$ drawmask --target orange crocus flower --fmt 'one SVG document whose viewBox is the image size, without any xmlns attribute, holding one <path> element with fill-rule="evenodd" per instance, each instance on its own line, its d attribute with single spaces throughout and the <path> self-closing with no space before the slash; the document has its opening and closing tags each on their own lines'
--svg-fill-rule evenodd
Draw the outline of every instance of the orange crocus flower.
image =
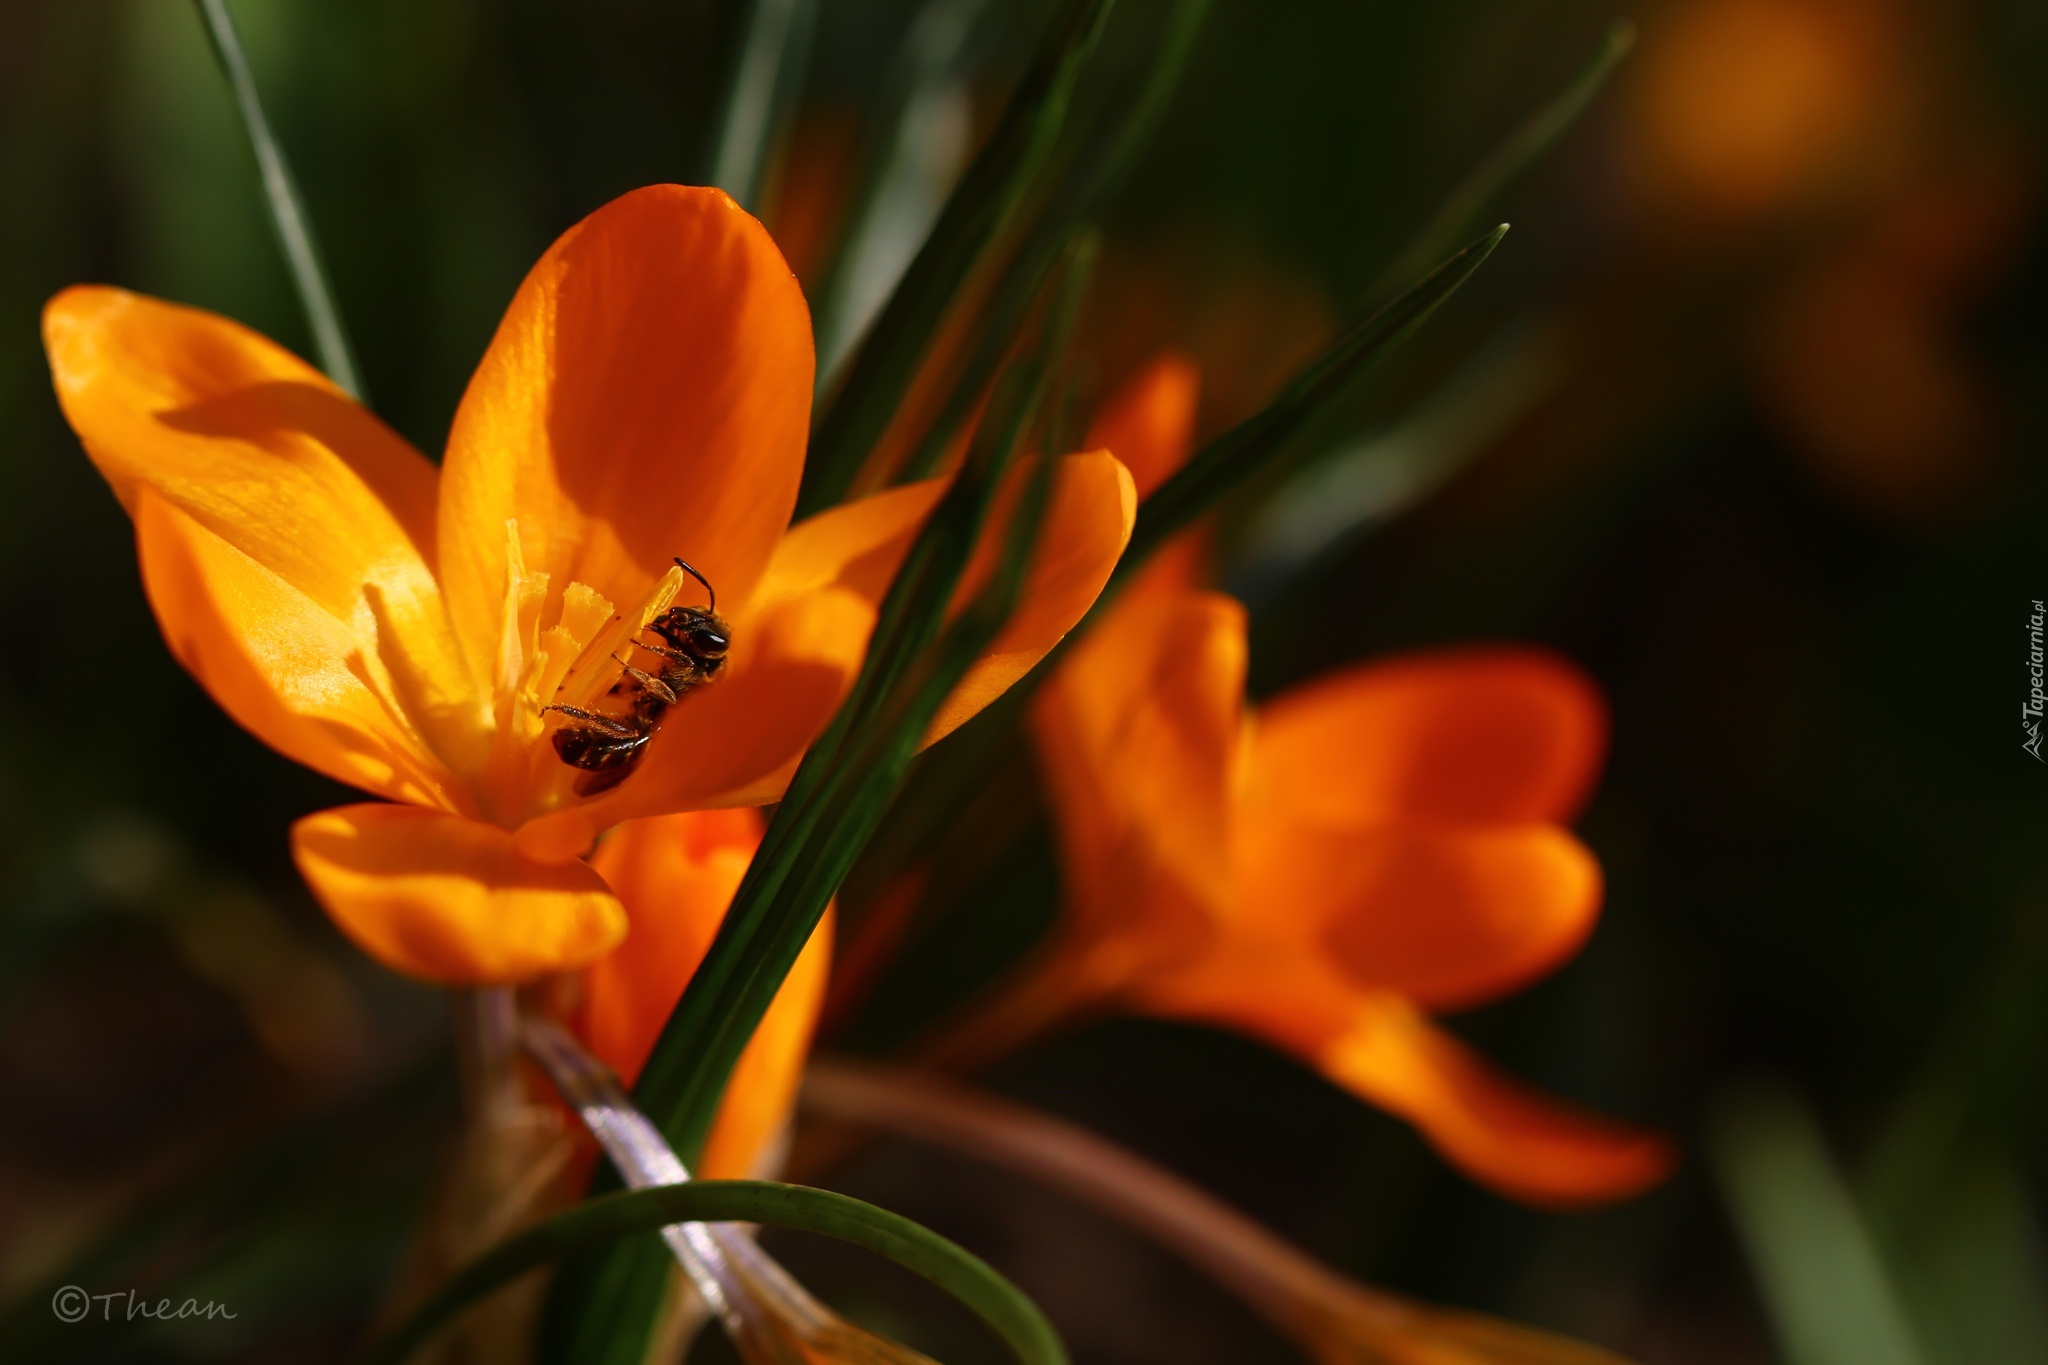
<svg viewBox="0 0 2048 1365">
<path fill-rule="evenodd" d="M 1015 1036 L 1075 1011 L 1113 1007 L 1240 1030 L 1295 1055 L 1353 1093 L 1412 1122 L 1449 1161 L 1497 1190 L 1537 1204 L 1567 1205 L 1633 1194 L 1663 1178 L 1673 1158 L 1665 1138 L 1569 1109 L 1504 1077 L 1428 1017 L 1431 1010 L 1471 1006 L 1508 994 L 1554 969 L 1579 949 L 1597 917 L 1602 882 L 1596 860 L 1564 827 L 1593 785 L 1607 730 L 1597 689 L 1571 665 L 1541 650 L 1502 647 L 1433 651 L 1339 671 L 1250 712 L 1244 704 L 1245 616 L 1233 599 L 1166 583 L 1127 599 L 1072 653 L 1038 700 L 1033 719 L 1067 882 L 1068 908 L 1054 944 L 994 1029 Z M 1173 467 L 1186 452 L 1135 449 L 1136 428 L 1120 448 L 1136 471 Z"/>
<path fill-rule="evenodd" d="M 628 916 L 584 852 L 599 831 L 633 817 L 772 802 L 858 671 L 879 599 L 944 485 L 909 485 L 789 526 L 807 435 L 814 362 L 807 306 L 781 255 L 758 223 L 717 190 L 656 185 L 618 198 L 563 234 L 524 280 L 460 403 L 439 470 L 300 358 L 219 316 L 103 287 L 69 288 L 46 307 L 45 340 L 64 413 L 135 522 L 144 585 L 172 651 L 237 722 L 290 758 L 386 800 L 320 812 L 294 827 L 294 853 L 316 896 L 358 945 L 396 970 L 448 982 L 514 982 L 591 963 L 620 942 Z M 684 589 L 678 554 L 714 584 L 733 639 L 725 674 L 672 709 L 631 777 L 611 791 L 583 797 L 551 744 L 550 701 L 592 705 L 620 674 L 616 654 Z M 936 739 L 1022 675 L 1092 603 L 1128 536 L 1134 502 L 1128 475 L 1108 453 L 1063 457 L 1054 503 L 1021 610 L 934 723 Z"/>
</svg>

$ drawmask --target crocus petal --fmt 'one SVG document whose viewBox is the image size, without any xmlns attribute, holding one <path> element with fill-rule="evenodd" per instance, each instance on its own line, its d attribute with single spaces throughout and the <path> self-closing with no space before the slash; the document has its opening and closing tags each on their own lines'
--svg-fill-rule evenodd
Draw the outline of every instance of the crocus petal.
<svg viewBox="0 0 2048 1365">
<path fill-rule="evenodd" d="M 762 837 L 762 820 L 754 810 L 728 810 L 629 821 L 611 834 L 591 860 L 625 905 L 631 928 L 621 945 L 586 969 L 577 1030 L 595 1053 L 631 1084 L 716 933 Z M 737 1064 L 699 1166 L 710 1179 L 752 1175 L 756 1157 L 787 1118 L 822 997 L 830 958 L 830 919 L 815 931 Z"/>
<path fill-rule="evenodd" d="M 1062 457 L 1034 556 L 1026 574 L 1017 607 L 991 646 L 941 706 L 923 742 L 933 744 L 972 717 L 1030 671 L 1092 608 L 1128 543 L 1135 517 L 1136 500 L 1130 473 L 1107 450 Z M 999 533 L 985 536 L 962 582 L 956 606 L 963 605 L 995 569 L 1002 544 Z M 1012 488 L 1021 488 L 1029 467 L 1019 466 Z M 992 526 L 1001 531 L 1000 511 Z"/>
<path fill-rule="evenodd" d="M 131 514 L 152 494 L 337 624 L 298 632 L 297 647 L 324 651 L 318 667 L 331 672 L 359 651 L 354 668 L 370 679 L 446 762 L 461 765 L 480 755 L 488 720 L 478 687 L 455 645 L 434 572 L 435 471 L 426 460 L 305 362 L 247 328 L 218 316 L 105 287 L 77 287 L 57 295 L 44 310 L 44 336 L 60 403 L 92 458 Z M 168 636 L 188 635 L 187 622 L 163 620 Z"/>
<path fill-rule="evenodd" d="M 1663 1135 L 1589 1114 L 1544 1096 L 1503 1075 L 1399 997 L 1378 995 L 1362 998 L 1351 1027 L 1321 1050 L 1315 1061 L 1332 1080 L 1373 1103 L 1413 1122 L 1446 1159 L 1501 1193 L 1538 1206 L 1569 1207 L 1630 1197 L 1663 1180 L 1676 1160 L 1671 1142 Z"/>
<path fill-rule="evenodd" d="M 913 541 L 947 489 L 948 479 L 933 479 L 898 487 L 828 509 L 792 527 L 777 546 L 751 608 L 761 610 L 829 588 L 847 590 L 878 604 L 889 588 Z"/>
<path fill-rule="evenodd" d="M 1455 827 L 1406 821 L 1377 827 L 1320 826 L 1286 819 L 1275 829 L 1253 812 L 1241 812 L 1237 889 L 1240 915 L 1274 933 L 1296 932 L 1304 952 L 1319 952 L 1358 986 L 1397 991 L 1435 1009 L 1468 1006 L 1509 993 L 1547 974 L 1578 951 L 1596 923 L 1601 893 L 1600 868 L 1590 853 L 1563 828 L 1543 823 Z"/>
<path fill-rule="evenodd" d="M 694 807 L 763 804 L 778 800 L 805 747 L 821 732 L 860 669 L 878 607 L 915 538 L 945 490 L 945 480 L 931 480 L 832 508 L 793 528 L 783 540 L 753 600 L 735 620 L 732 660 L 725 675 L 670 712 L 639 771 L 612 798 L 534 824 L 554 830 L 567 817 L 580 817 L 591 832 L 619 819 Z M 1128 536 L 1133 510 L 1127 473 L 1107 454 L 1065 456 L 1018 612 L 944 705 L 925 740 L 934 743 L 1026 672 L 1093 604 Z M 955 605 L 964 601 L 989 566 L 979 561 L 969 566 Z"/>
<path fill-rule="evenodd" d="M 1227 908 L 1231 882 L 1229 823 L 1241 733 L 1246 644 L 1244 609 L 1230 597 L 1186 593 L 1172 599 L 1123 603 L 1069 655 L 1034 704 L 1033 728 L 1054 821 L 1069 898 L 1068 938 L 1108 979 L 1120 976 L 1144 961 L 1181 956 L 1213 930 Z"/>
<path fill-rule="evenodd" d="M 144 586 L 169 646 L 180 662 L 238 723 L 284 755 L 335 779 L 398 801 L 459 809 L 460 792 L 420 742 L 365 683 L 356 667 L 358 643 L 341 623 L 285 581 L 146 488 L 136 492 L 133 510 Z"/>
<path fill-rule="evenodd" d="M 44 309 L 44 337 L 60 404 L 90 455 L 126 507 L 147 487 L 346 624 L 355 619 L 365 582 L 428 580 L 434 537 L 435 474 L 432 465 L 316 370 L 256 332 L 216 315 L 105 287 L 81 286 L 57 294 Z"/>
<path fill-rule="evenodd" d="M 465 818 L 410 806 L 366 804 L 321 811 L 294 824 L 292 835 L 294 858 L 311 889 L 341 929 L 366 952 L 396 972 L 448 983 L 513 983 L 582 966 L 610 950 L 627 932 L 626 913 L 597 872 L 578 860 L 547 864 L 524 856 L 506 830 Z"/>
<path fill-rule="evenodd" d="M 1357 823 L 1400 816 L 1509 821 L 1569 818 L 1587 795 L 1605 750 L 1606 714 L 1596 686 L 1576 667 L 1549 652 L 1529 648 L 1493 647 L 1425 652 L 1341 671 L 1289 692 L 1258 712 L 1253 781 L 1268 797 L 1325 823 Z"/>
<path fill-rule="evenodd" d="M 1130 469 L 1139 501 L 1185 464 L 1192 451 L 1200 393 L 1200 366 L 1191 356 L 1171 351 L 1163 353 L 1118 387 L 1095 416 L 1083 445 L 1108 449 Z M 1182 532 L 1163 545 L 1121 590 L 1124 600 L 1173 596 L 1211 582 L 1211 533 L 1206 524 Z"/>
<path fill-rule="evenodd" d="M 1671 1144 L 1659 1135 L 1590 1115 L 1544 1097 L 1493 1070 L 1463 1044 L 1431 1023 L 1412 1003 L 1393 993 L 1360 989 L 1288 935 L 1266 934 L 1248 920 L 1212 942 L 1194 959 L 1157 968 L 1131 980 L 1122 995 L 1125 1006 L 1145 1014 L 1226 1028 L 1255 1037 L 1309 1065 L 1361 1098 L 1415 1124 L 1449 1161 L 1495 1189 L 1527 1202 L 1560 1206 L 1626 1197 L 1660 1181 L 1672 1163 Z"/>
<path fill-rule="evenodd" d="M 1200 368 L 1191 355 L 1166 351 L 1120 385 L 1101 406 L 1089 428 L 1083 448 L 1109 450 L 1128 468 L 1133 478 L 1137 497 L 1141 500 L 1184 464 L 1191 453 L 1200 391 Z"/>
<path fill-rule="evenodd" d="M 616 604 L 636 602 L 678 554 L 704 572 L 728 610 L 750 597 L 794 506 L 807 436 L 814 363 L 808 313 L 801 291 L 766 230 L 718 189 L 658 185 L 630 192 L 596 211 L 556 240 L 523 282 L 463 398 L 451 432 L 438 510 L 443 577 L 468 654 L 482 672 L 498 648 L 506 585 L 508 523 L 516 523 L 525 568 L 547 576 L 554 601 L 572 581 L 585 583 Z"/>
</svg>

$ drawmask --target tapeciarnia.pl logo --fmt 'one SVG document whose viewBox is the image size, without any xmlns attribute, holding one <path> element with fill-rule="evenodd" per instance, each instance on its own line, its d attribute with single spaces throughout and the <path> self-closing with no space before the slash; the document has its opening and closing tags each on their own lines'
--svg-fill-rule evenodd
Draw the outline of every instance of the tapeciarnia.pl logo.
<svg viewBox="0 0 2048 1365">
<path fill-rule="evenodd" d="M 2044 693 L 2044 620 L 2048 620 L 2048 607 L 2043 600 L 2037 599 L 2033 602 L 2028 631 L 2029 644 L 2028 669 L 2030 680 L 2028 697 L 2023 706 L 2022 720 L 2026 736 L 2022 748 L 2040 762 L 2048 763 L 2042 752 L 2044 708 L 2048 708 L 2048 693 Z"/>
</svg>

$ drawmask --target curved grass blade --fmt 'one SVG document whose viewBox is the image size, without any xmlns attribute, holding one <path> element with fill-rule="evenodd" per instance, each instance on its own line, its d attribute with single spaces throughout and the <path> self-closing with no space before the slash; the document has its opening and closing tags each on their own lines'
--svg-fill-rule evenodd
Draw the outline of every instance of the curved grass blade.
<svg viewBox="0 0 2048 1365">
<path fill-rule="evenodd" d="M 310 329 L 321 369 L 342 389 L 360 402 L 364 392 L 341 316 L 336 305 L 313 234 L 311 224 L 290 169 L 264 114 L 250 67 L 225 0 L 194 0 L 216 57 L 230 86 L 239 118 L 257 163 L 269 214 Z"/>
<path fill-rule="evenodd" d="M 980 261 L 1029 194 L 1050 159 L 1083 66 L 1104 25 L 1112 0 L 1066 0 L 996 127 L 954 191 L 933 230 L 851 361 L 835 394 L 825 403 L 814 430 L 797 515 L 801 517 L 841 501 L 900 404 L 947 310 Z"/>
<path fill-rule="evenodd" d="M 742 1359 L 755 1365 L 774 1365 L 791 1357 L 862 1361 L 864 1365 L 934 1365 L 929 1358 L 859 1328 L 827 1309 L 742 1231 L 727 1224 L 690 1222 L 665 1225 L 660 1234 L 705 1305 L 717 1316 Z M 525 1051 L 539 1063 L 631 1189 L 686 1184 L 692 1176 L 655 1128 L 625 1097 L 612 1073 L 556 1023 L 529 1015 L 519 1030 Z"/>
<path fill-rule="evenodd" d="M 1270 405 L 1205 445 L 1141 505 L 1131 544 L 1119 565 L 1111 588 L 1129 579 L 1154 550 L 1267 464 L 1296 432 L 1342 397 L 1368 368 L 1413 334 L 1487 259 L 1508 230 L 1505 223 L 1458 252 L 1409 289 L 1349 330 L 1299 373 Z"/>
<path fill-rule="evenodd" d="M 1419 275 L 1467 235 L 1495 198 L 1548 150 L 1577 122 L 1636 43 L 1637 29 L 1631 21 L 1617 18 L 1609 27 L 1595 56 L 1563 91 L 1524 120 L 1459 183 L 1431 221 L 1381 277 L 1380 289 L 1390 289 Z"/>
<path fill-rule="evenodd" d="M 363 1365 L 392 1365 L 405 1359 L 466 1306 L 521 1275 L 571 1255 L 674 1223 L 749 1222 L 810 1232 L 845 1241 L 882 1255 L 943 1289 L 984 1319 L 1024 1365 L 1065 1365 L 1067 1357 L 1054 1329 L 1032 1302 L 991 1267 L 956 1244 L 903 1217 L 845 1195 L 809 1187 L 762 1181 L 695 1181 L 593 1198 L 512 1238 L 461 1269 L 408 1320 L 373 1343 L 362 1355 Z"/>
<path fill-rule="evenodd" d="M 757 209 L 764 163 L 800 87 L 815 21 L 816 0 L 752 0 L 747 11 L 711 156 L 710 180 L 751 212 Z"/>
</svg>

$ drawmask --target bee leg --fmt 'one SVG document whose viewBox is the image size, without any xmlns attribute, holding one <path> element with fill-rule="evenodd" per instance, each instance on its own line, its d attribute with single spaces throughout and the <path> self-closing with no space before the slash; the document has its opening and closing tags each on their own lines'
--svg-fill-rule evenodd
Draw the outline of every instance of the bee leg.
<svg viewBox="0 0 2048 1365">
<path fill-rule="evenodd" d="M 657 655 L 674 662 L 694 664 L 695 660 L 689 654 L 664 644 L 657 643 L 651 644 L 635 640 L 635 647 Z"/>
<path fill-rule="evenodd" d="M 613 718 L 568 705 L 556 704 L 541 708 L 541 713 L 558 712 L 608 733 L 624 738 L 633 736 L 639 733 L 636 727 Z"/>
<path fill-rule="evenodd" d="M 625 676 L 632 679 L 643 690 L 651 694 L 665 704 L 673 704 L 677 699 L 676 694 L 666 682 L 630 664 L 614 655 L 613 660 L 623 665 Z"/>
</svg>

